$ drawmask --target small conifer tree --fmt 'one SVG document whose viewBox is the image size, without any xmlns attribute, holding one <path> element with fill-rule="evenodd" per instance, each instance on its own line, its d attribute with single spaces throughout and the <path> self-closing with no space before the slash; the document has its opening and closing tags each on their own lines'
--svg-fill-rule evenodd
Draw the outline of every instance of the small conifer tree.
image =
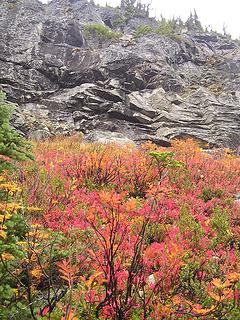
<svg viewBox="0 0 240 320">
<path fill-rule="evenodd" d="M 6 94 L 0 90 L 0 173 L 4 170 L 12 168 L 14 161 L 22 161 L 28 159 L 33 159 L 31 152 L 31 146 L 28 141 L 22 137 L 19 133 L 10 126 L 10 119 L 14 106 L 6 101 Z"/>
</svg>

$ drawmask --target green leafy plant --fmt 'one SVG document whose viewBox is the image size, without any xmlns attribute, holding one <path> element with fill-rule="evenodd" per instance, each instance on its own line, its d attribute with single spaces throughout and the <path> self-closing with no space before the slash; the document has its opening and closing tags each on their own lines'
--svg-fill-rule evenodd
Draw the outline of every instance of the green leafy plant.
<svg viewBox="0 0 240 320">
<path fill-rule="evenodd" d="M 154 31 L 152 27 L 148 25 L 141 25 L 143 26 L 139 26 L 136 30 L 134 34 L 134 37 L 137 38 L 138 38 L 145 35 L 153 33 Z"/>
<path fill-rule="evenodd" d="M 29 312 L 26 304 L 22 303 L 22 299 L 19 299 L 17 287 L 22 285 L 23 279 L 17 278 L 19 271 L 19 262 L 24 257 L 24 253 L 18 243 L 22 241 L 26 235 L 28 228 L 27 224 L 20 213 L 21 207 L 18 203 L 14 203 L 13 199 L 17 193 L 22 190 L 18 186 L 13 183 L 5 181 L 3 176 L 0 176 L 0 319 L 10 319 L 28 318 Z"/>
<path fill-rule="evenodd" d="M 192 215 L 189 208 L 185 206 L 183 206 L 180 211 L 179 219 L 178 221 L 178 225 L 182 233 L 183 233 L 188 237 L 190 237 L 191 234 L 191 239 L 192 241 L 195 245 L 199 243 L 199 242 L 202 238 L 204 236 L 204 232 L 200 224 Z"/>
<path fill-rule="evenodd" d="M 14 106 L 6 101 L 6 96 L 4 92 L 0 91 L 0 173 L 4 170 L 12 167 L 12 161 L 22 161 L 28 159 L 33 159 L 31 152 L 31 145 L 10 126 L 10 119 Z"/>
<path fill-rule="evenodd" d="M 170 20 L 163 19 L 159 22 L 159 27 L 156 29 L 156 33 L 162 35 L 167 36 L 171 36 L 174 32 L 174 26 L 172 21 Z"/>
<path fill-rule="evenodd" d="M 230 243 L 233 239 L 233 233 L 231 232 L 231 228 L 229 218 L 229 214 L 227 210 L 223 210 L 219 207 L 216 207 L 213 212 L 212 225 L 213 230 L 216 232 L 216 236 L 213 238 L 212 242 L 214 246 L 220 243 Z"/>
<path fill-rule="evenodd" d="M 200 198 L 206 202 L 213 199 L 214 198 L 220 198 L 222 197 L 224 193 L 223 190 L 218 189 L 214 190 L 213 190 L 210 188 L 204 188 L 202 191 L 202 195 L 201 193 Z"/>
<path fill-rule="evenodd" d="M 150 154 L 149 155 L 153 157 L 157 162 L 157 163 L 161 164 L 162 167 L 167 168 L 178 168 L 183 166 L 182 162 L 178 161 L 174 159 L 174 153 L 172 152 L 166 152 L 152 151 L 148 153 Z"/>
<path fill-rule="evenodd" d="M 86 25 L 84 29 L 85 35 L 89 38 L 96 38 L 101 41 L 112 40 L 117 40 L 121 37 L 121 33 L 119 32 L 112 31 L 111 29 L 106 26 L 102 24 L 88 24 L 90 25 Z"/>
</svg>

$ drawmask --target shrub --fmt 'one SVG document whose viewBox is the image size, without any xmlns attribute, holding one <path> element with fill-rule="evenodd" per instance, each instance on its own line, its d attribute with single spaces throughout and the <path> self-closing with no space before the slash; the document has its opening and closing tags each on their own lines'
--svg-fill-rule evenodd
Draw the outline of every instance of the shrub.
<svg viewBox="0 0 240 320">
<path fill-rule="evenodd" d="M 112 40 L 117 40 L 121 37 L 121 33 L 113 31 L 108 27 L 102 24 L 88 24 L 90 25 L 86 25 L 84 29 L 85 33 L 86 36 L 90 38 L 96 38 L 101 41 Z"/>
<path fill-rule="evenodd" d="M 213 190 L 209 188 L 203 188 L 202 195 L 201 193 L 200 198 L 204 200 L 204 202 L 206 202 L 212 200 L 214 198 L 220 198 L 222 197 L 224 193 L 223 190 L 218 190 L 220 189 L 214 190 Z"/>
<path fill-rule="evenodd" d="M 138 38 L 145 35 L 153 33 L 154 31 L 152 27 L 148 25 L 142 25 L 144 26 L 139 26 L 134 33 L 134 37 L 137 38 Z"/>
<path fill-rule="evenodd" d="M 169 20 L 167 20 L 163 19 L 163 20 L 159 22 L 159 26 L 156 30 L 156 34 L 157 32 L 158 34 L 168 36 L 173 34 L 174 32 L 173 25 L 171 21 Z"/>
<path fill-rule="evenodd" d="M 19 202 L 20 198 L 21 188 L 13 182 L 9 181 L 2 175 L 0 178 L 0 318 L 16 320 L 21 319 L 37 319 L 37 309 L 40 316 L 43 309 L 47 307 L 50 313 L 51 308 L 53 309 L 60 296 L 61 298 L 66 294 L 59 282 L 57 291 L 55 291 L 55 282 L 52 275 L 54 271 L 54 262 L 66 257 L 66 252 L 64 249 L 65 237 L 60 233 L 55 233 L 37 224 L 30 224 L 27 218 L 31 215 L 32 219 L 36 213 L 39 217 L 41 210 L 34 207 L 25 207 Z M 67 243 L 68 248 L 67 257 L 70 253 L 69 243 Z M 54 277 L 58 277 L 55 273 Z"/>
<path fill-rule="evenodd" d="M 143 319 L 148 320 L 179 319 L 209 319 L 222 318 L 230 320 L 239 318 L 238 301 L 240 275 L 238 271 L 239 261 L 238 247 L 239 235 L 239 206 L 234 202 L 233 195 L 239 192 L 240 178 L 239 158 L 226 154 L 221 158 L 216 159 L 202 152 L 197 143 L 190 140 L 184 141 L 174 141 L 171 149 L 159 148 L 149 142 L 140 147 L 96 144 L 85 144 L 74 138 L 66 138 L 53 141 L 40 142 L 36 144 L 36 166 L 28 165 L 24 166 L 21 178 L 25 201 L 34 206 L 40 203 L 43 207 L 43 211 L 29 210 L 26 216 L 28 220 L 35 220 L 34 225 L 24 237 L 29 246 L 21 242 L 25 257 L 19 260 L 21 285 L 18 291 L 30 290 L 31 300 L 21 295 L 21 302 L 31 306 L 35 319 L 52 319 L 57 320 L 76 319 Z"/>
<path fill-rule="evenodd" d="M 0 91 L 0 319 L 10 319 L 29 318 L 30 313 L 24 299 L 19 299 L 19 296 L 25 292 L 22 286 L 18 292 L 19 285 L 23 280 L 18 277 L 22 270 L 19 268 L 20 262 L 24 257 L 24 252 L 18 243 L 24 240 L 28 231 L 28 225 L 22 215 L 23 206 L 15 201 L 15 196 L 22 190 L 16 183 L 9 181 L 8 174 L 8 170 L 14 168 L 14 162 L 33 158 L 30 152 L 31 148 L 30 144 L 18 134 L 15 130 L 10 127 L 10 118 L 13 106 L 6 102 L 6 97 L 4 93 Z"/>
<path fill-rule="evenodd" d="M 182 39 L 180 34 L 179 36 L 178 32 L 182 28 L 177 24 L 177 20 L 167 20 L 163 18 L 162 19 L 159 23 L 159 24 L 158 28 L 152 28 L 151 26 L 147 25 L 139 26 L 136 30 L 134 34 L 134 38 L 139 38 L 145 35 L 150 34 L 157 34 L 163 36 L 165 36 L 171 38 L 176 41 L 180 41 Z"/>
<path fill-rule="evenodd" d="M 18 242 L 23 240 L 27 233 L 28 229 L 27 223 L 24 220 L 20 213 L 21 209 L 21 205 L 13 202 L 13 198 L 17 192 L 22 190 L 15 184 L 5 180 L 3 174 L 0 178 L 0 318 L 3 319 L 13 319 L 26 318 L 29 313 L 26 304 L 18 299 L 16 291 L 19 285 L 20 279 L 16 279 L 19 271 L 19 262 L 23 259 L 24 254 L 21 248 L 18 244 Z M 20 291 L 24 290 L 22 287 Z"/>
<path fill-rule="evenodd" d="M 0 172 L 13 166 L 11 161 L 22 161 L 33 157 L 30 152 L 31 148 L 30 144 L 13 129 L 10 126 L 10 119 L 13 108 L 13 106 L 6 102 L 6 95 L 0 90 Z"/>
</svg>

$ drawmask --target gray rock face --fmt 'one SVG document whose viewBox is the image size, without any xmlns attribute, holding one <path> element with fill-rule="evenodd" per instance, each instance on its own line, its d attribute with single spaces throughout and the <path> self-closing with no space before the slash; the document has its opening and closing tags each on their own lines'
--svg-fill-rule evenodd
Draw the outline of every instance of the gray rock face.
<svg viewBox="0 0 240 320">
<path fill-rule="evenodd" d="M 105 144 L 110 143 L 116 143 L 125 145 L 126 144 L 134 144 L 134 141 L 132 140 L 120 133 L 105 131 L 100 131 L 96 130 L 92 132 L 88 134 L 87 134 L 85 138 L 89 141 L 101 143 Z"/>
<path fill-rule="evenodd" d="M 116 9 L 108 8 L 100 8 L 90 4 L 87 0 L 52 0 L 47 6 L 36 0 L 8 0 L 0 3 L 0 87 L 7 92 L 8 98 L 19 105 L 13 117 L 13 125 L 28 136 L 40 139 L 56 134 L 67 134 L 79 130 L 92 140 L 97 139 L 110 140 L 133 141 L 137 142 L 151 140 L 162 145 L 169 145 L 172 138 L 193 137 L 212 146 L 220 146 L 237 147 L 240 143 L 240 47 L 237 42 L 222 36 L 207 34 L 185 34 L 174 39 L 154 34 L 150 34 L 135 40 L 131 36 L 139 24 L 155 26 L 154 20 L 143 17 L 135 17 L 127 22 L 123 29 L 124 35 L 119 41 L 98 41 L 88 39 L 84 31 L 84 26 L 88 24 L 102 24 L 114 28 L 117 17 Z"/>
</svg>

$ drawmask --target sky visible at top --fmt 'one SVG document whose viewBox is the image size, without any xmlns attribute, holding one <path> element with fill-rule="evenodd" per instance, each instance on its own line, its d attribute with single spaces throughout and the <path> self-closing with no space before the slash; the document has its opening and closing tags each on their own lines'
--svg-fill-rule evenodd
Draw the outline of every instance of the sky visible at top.
<svg viewBox="0 0 240 320">
<path fill-rule="evenodd" d="M 152 3 L 151 8 L 151 16 L 161 17 L 161 13 L 165 18 L 180 17 L 184 20 L 186 20 L 190 13 L 190 11 L 196 10 L 200 20 L 204 26 L 210 26 L 217 31 L 222 32 L 224 25 L 227 32 L 231 34 L 235 38 L 240 38 L 240 0 L 142 0 L 141 3 Z M 105 5 L 107 4 L 112 6 L 116 6 L 120 4 L 121 0 L 94 0 L 95 4 Z M 49 2 L 49 0 L 40 0 L 43 2 Z"/>
</svg>

